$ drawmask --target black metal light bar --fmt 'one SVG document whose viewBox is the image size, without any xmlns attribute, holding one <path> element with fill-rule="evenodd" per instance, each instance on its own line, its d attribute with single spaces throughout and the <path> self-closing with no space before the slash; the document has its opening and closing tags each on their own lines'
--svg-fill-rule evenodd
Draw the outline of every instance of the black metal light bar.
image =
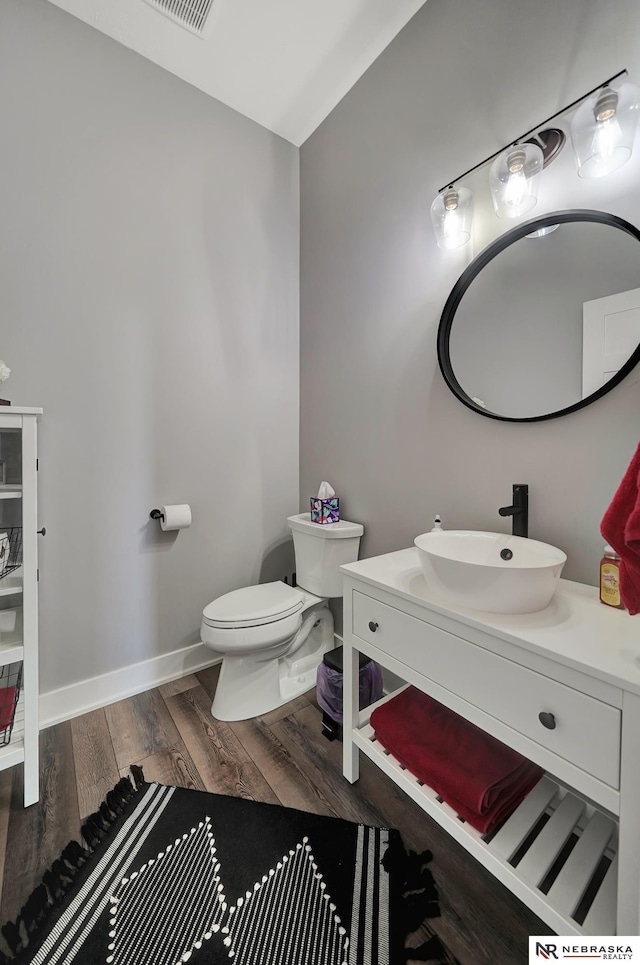
<svg viewBox="0 0 640 965">
<path fill-rule="evenodd" d="M 571 103 L 536 125 L 519 137 L 505 145 L 501 148 L 451 181 L 449 181 L 438 190 L 438 194 L 457 183 L 478 169 L 491 161 L 504 151 L 508 147 L 522 142 L 530 135 L 542 128 L 551 121 L 570 110 L 585 100 L 598 90 L 605 87 L 622 76 L 628 74 L 627 70 L 623 69 Z"/>
</svg>

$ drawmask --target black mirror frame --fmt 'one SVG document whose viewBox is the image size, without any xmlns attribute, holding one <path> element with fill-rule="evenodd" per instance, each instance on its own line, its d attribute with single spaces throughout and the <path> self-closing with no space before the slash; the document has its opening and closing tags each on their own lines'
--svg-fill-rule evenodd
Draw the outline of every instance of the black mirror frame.
<svg viewBox="0 0 640 965">
<path fill-rule="evenodd" d="M 596 210 L 580 209 L 579 210 L 555 212 L 523 223 L 506 232 L 484 249 L 465 270 L 454 286 L 447 300 L 440 319 L 437 338 L 437 351 L 439 366 L 446 384 L 456 397 L 468 408 L 488 418 L 508 422 L 531 422 L 544 421 L 572 413 L 601 398 L 623 380 L 640 360 L 640 344 L 620 370 L 606 383 L 595 392 L 568 407 L 538 416 L 514 417 L 499 415 L 476 404 L 461 387 L 453 372 L 449 349 L 450 332 L 458 305 L 471 283 L 481 270 L 503 250 L 518 240 L 533 232 L 549 225 L 576 222 L 591 222 L 604 224 L 621 229 L 640 242 L 640 230 L 623 219 L 608 213 Z"/>
</svg>

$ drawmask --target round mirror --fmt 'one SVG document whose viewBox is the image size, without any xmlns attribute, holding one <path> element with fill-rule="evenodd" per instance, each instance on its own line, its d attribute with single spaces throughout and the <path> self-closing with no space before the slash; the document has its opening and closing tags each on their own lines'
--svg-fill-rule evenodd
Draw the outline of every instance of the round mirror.
<svg viewBox="0 0 640 965">
<path fill-rule="evenodd" d="M 467 268 L 454 287 L 442 313 L 438 334 L 438 360 L 446 383 L 463 404 L 485 416 L 506 421 L 537 421 L 557 417 L 578 409 L 601 397 L 626 376 L 640 358 L 640 231 L 622 219 L 604 212 L 581 210 L 554 213 L 516 226 L 487 247 Z"/>
</svg>

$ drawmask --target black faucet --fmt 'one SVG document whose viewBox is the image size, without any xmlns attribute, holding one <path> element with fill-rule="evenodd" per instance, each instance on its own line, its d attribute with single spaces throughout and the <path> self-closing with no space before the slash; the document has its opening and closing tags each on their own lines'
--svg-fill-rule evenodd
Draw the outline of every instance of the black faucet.
<svg viewBox="0 0 640 965">
<path fill-rule="evenodd" d="M 528 484 L 513 484 L 512 490 L 513 492 L 513 505 L 499 508 L 498 512 L 500 516 L 512 516 L 512 534 L 515 536 L 528 537 Z"/>
</svg>

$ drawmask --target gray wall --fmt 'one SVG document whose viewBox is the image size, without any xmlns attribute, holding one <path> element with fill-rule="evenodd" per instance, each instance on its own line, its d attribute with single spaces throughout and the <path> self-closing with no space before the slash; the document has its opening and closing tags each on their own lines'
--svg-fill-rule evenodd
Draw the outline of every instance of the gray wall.
<svg viewBox="0 0 640 965">
<path fill-rule="evenodd" d="M 640 432 L 640 372 L 635 371 L 603 400 L 562 419 L 530 425 L 491 421 L 464 408 L 447 389 L 436 363 L 436 331 L 447 294 L 473 255 L 514 223 L 496 219 L 490 206 L 487 168 L 467 182 L 477 195 L 473 245 L 452 253 L 436 248 L 428 209 L 440 186 L 624 67 L 640 84 L 640 7 L 635 0 L 482 0 L 429 0 L 301 149 L 301 507 L 321 479 L 329 479 L 341 498 L 344 517 L 364 523 L 363 557 L 407 547 L 441 512 L 445 527 L 508 530 L 510 523 L 496 514 L 510 499 L 512 482 L 530 483 L 530 536 L 555 543 L 569 554 L 564 576 L 595 585 L 602 543 L 598 525 L 637 445 Z M 568 146 L 546 172 L 536 215 L 565 208 L 588 207 L 610 211 L 640 225 L 640 147 L 632 160 L 612 177 L 597 182 L 578 179 Z"/>
<path fill-rule="evenodd" d="M 202 607 L 218 594 L 261 578 L 280 578 L 290 565 L 285 516 L 298 508 L 298 283 L 299 195 L 297 149 L 42 0 L 3 0 L 0 12 L 0 86 L 3 92 L 0 227 L 0 355 L 13 371 L 2 392 L 16 404 L 44 406 L 41 428 L 40 522 L 48 528 L 41 545 L 41 673 L 43 692 L 198 642 Z M 191 530 L 163 535 L 147 514 L 156 504 L 190 502 L 194 518 Z"/>
</svg>

